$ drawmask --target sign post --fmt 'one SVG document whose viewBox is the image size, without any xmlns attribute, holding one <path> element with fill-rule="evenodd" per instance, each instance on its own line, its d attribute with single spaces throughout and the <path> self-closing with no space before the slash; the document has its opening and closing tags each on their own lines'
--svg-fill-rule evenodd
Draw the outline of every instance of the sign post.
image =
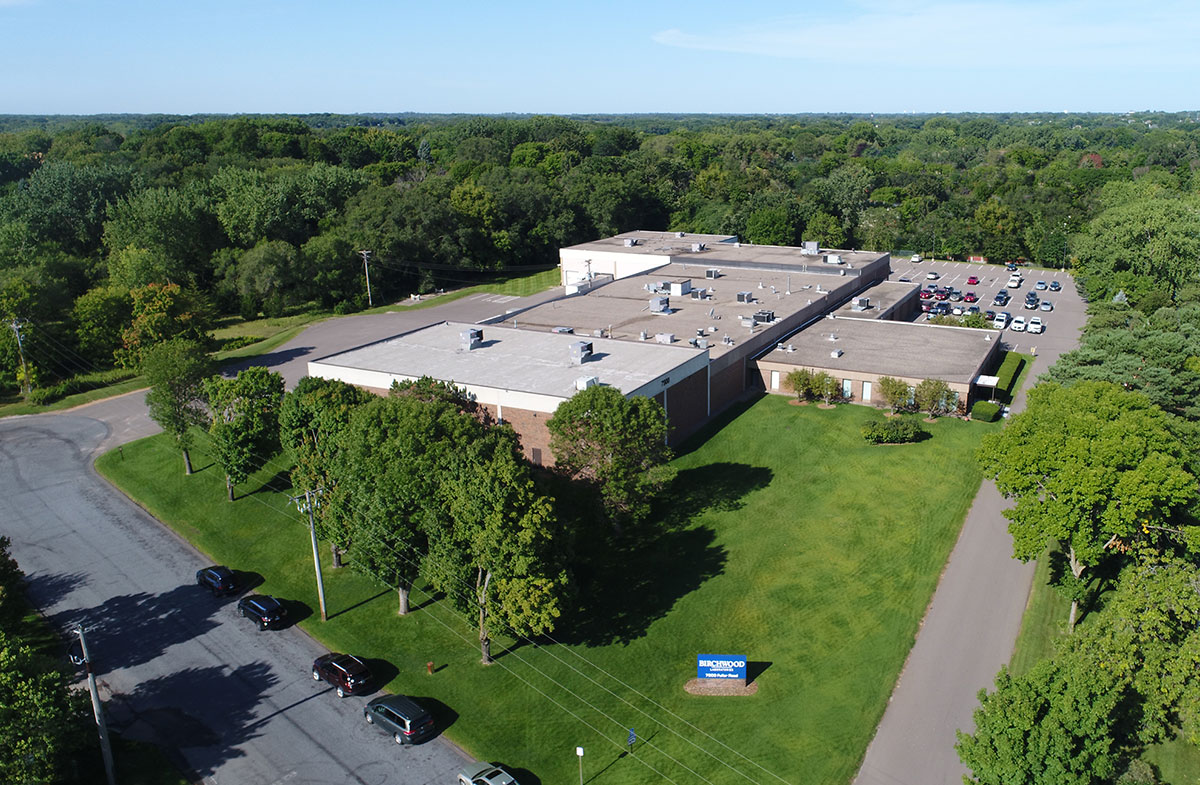
<svg viewBox="0 0 1200 785">
<path fill-rule="evenodd" d="M 629 748 L 629 753 L 632 754 L 634 745 L 637 739 L 636 734 L 634 728 L 630 728 L 627 740 L 627 744 Z"/>
<path fill-rule="evenodd" d="M 584 748 L 581 746 L 576 746 L 576 753 L 579 760 L 579 773 L 580 785 L 583 785 L 583 770 L 582 766 L 583 764 Z"/>
</svg>

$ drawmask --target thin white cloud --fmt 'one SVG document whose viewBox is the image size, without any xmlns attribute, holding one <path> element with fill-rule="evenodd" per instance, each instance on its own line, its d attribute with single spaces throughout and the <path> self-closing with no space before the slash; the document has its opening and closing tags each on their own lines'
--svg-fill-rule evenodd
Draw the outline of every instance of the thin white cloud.
<svg viewBox="0 0 1200 785">
<path fill-rule="evenodd" d="M 1080 1 L 1031 3 L 1014 0 L 959 2 L 902 2 L 898 0 L 865 0 L 834 16 L 831 12 L 798 14 L 712 30 L 671 28 L 654 34 L 651 39 L 662 45 L 681 48 L 884 67 L 917 65 L 950 69 L 1052 66 L 1138 70 L 1200 65 L 1200 5 L 1188 2 L 1125 4 Z"/>
</svg>

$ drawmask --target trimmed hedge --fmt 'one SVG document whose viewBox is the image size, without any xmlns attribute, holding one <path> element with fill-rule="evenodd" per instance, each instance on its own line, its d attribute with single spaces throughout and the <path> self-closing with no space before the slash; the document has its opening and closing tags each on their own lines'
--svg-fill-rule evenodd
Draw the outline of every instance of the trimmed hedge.
<svg viewBox="0 0 1200 785">
<path fill-rule="evenodd" d="M 1012 385 L 1018 377 L 1022 369 L 1024 362 L 1024 357 L 1014 352 L 1008 353 L 996 374 L 999 380 L 997 386 L 997 390 L 1011 391 Z"/>
<path fill-rule="evenodd" d="M 986 401 L 977 401 L 973 406 L 971 410 L 971 419 L 986 422 L 994 422 L 999 418 L 1001 409 L 1000 405 Z"/>
<path fill-rule="evenodd" d="M 861 429 L 862 436 L 869 444 L 898 444 L 915 442 L 927 434 L 913 421 L 893 419 L 889 421 L 864 423 Z"/>
<path fill-rule="evenodd" d="M 137 371 L 129 369 L 113 369 L 86 374 L 82 374 L 49 386 L 41 387 L 32 390 L 27 398 L 29 402 L 36 405 L 47 405 L 70 395 L 84 392 L 105 387 L 137 377 Z"/>
</svg>

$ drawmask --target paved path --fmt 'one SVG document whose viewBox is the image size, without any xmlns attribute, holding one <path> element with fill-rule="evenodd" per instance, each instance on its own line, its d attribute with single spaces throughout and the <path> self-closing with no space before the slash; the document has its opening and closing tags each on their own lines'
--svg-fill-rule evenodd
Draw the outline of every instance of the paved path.
<svg viewBox="0 0 1200 785">
<path fill-rule="evenodd" d="M 362 721 L 362 698 L 337 699 L 326 686 L 312 682 L 309 666 L 324 649 L 297 628 L 261 634 L 234 612 L 232 600 L 216 601 L 194 584 L 194 571 L 211 562 L 96 475 L 91 464 L 99 454 L 160 430 L 146 415 L 143 390 L 58 413 L 0 419 L 0 497 L 6 501 L 0 532 L 13 540 L 13 553 L 27 575 L 30 599 L 60 630 L 84 623 L 112 727 L 129 737 L 160 744 L 207 785 L 288 785 L 340 783 L 420 785 L 451 782 L 468 757 L 443 739 L 403 749 Z M 544 298 L 545 294 L 521 301 L 482 294 L 439 307 L 333 320 L 313 326 L 266 358 L 266 364 L 282 372 L 291 387 L 303 375 L 309 359 L 443 320 L 477 321 Z"/>
<path fill-rule="evenodd" d="M 985 481 L 972 505 L 892 697 L 854 783 L 858 785 L 961 785 L 965 770 L 953 749 L 958 728 L 970 731 L 979 689 L 991 687 L 996 673 L 1010 659 L 1032 583 L 1034 563 L 1023 564 L 1011 558 L 1011 539 L 1002 512 L 1008 505 L 991 481 Z M 1056 311 L 1044 314 L 1048 332 L 1037 337 L 1005 332 L 1005 344 L 1027 353 L 1036 344 L 1038 353 L 1026 382 L 1026 388 L 1064 352 L 1076 347 L 1086 309 L 1066 274 L 1026 272 L 1027 284 L 1013 294 L 1016 303 L 1037 278 L 1062 281 L 1066 291 L 1055 295 Z M 979 269 L 978 265 L 938 263 L 910 267 L 936 270 L 945 278 L 964 278 Z M 1000 282 L 977 288 L 989 303 Z M 1024 409 L 1025 389 L 1016 395 L 1011 409 L 1016 413 Z M 897 275 L 917 276 L 911 271 L 898 271 Z"/>
</svg>

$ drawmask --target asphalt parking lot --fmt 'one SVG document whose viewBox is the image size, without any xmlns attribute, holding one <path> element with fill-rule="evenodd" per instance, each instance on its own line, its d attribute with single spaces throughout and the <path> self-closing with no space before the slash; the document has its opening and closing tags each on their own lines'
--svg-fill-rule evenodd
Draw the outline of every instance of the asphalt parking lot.
<svg viewBox="0 0 1200 785">
<path fill-rule="evenodd" d="M 1046 326 L 1042 334 L 1031 334 L 1004 329 L 1002 339 L 1006 349 L 1040 355 L 1050 354 L 1054 357 L 1077 346 L 1079 333 L 1086 320 L 1086 306 L 1070 273 L 1063 270 L 1046 270 L 1024 266 L 1017 268 L 1023 279 L 1020 288 L 1008 289 L 1013 298 L 1005 308 L 991 306 L 993 296 L 1006 287 L 1010 273 L 1003 265 L 961 262 L 935 261 L 912 262 L 906 259 L 893 259 L 891 281 L 906 279 L 923 288 L 930 283 L 977 293 L 980 310 L 1008 311 L 1013 317 L 1021 315 L 1028 319 L 1036 314 Z M 1038 291 L 1039 298 L 1053 302 L 1054 310 L 1049 312 L 1026 310 L 1022 307 L 1025 296 L 1041 280 L 1047 283 L 1057 281 L 1063 286 L 1060 292 Z M 979 278 L 979 284 L 968 285 L 967 280 L 972 274 Z M 940 276 L 935 280 L 926 279 L 931 271 Z M 922 312 L 917 319 L 926 317 Z"/>
</svg>

